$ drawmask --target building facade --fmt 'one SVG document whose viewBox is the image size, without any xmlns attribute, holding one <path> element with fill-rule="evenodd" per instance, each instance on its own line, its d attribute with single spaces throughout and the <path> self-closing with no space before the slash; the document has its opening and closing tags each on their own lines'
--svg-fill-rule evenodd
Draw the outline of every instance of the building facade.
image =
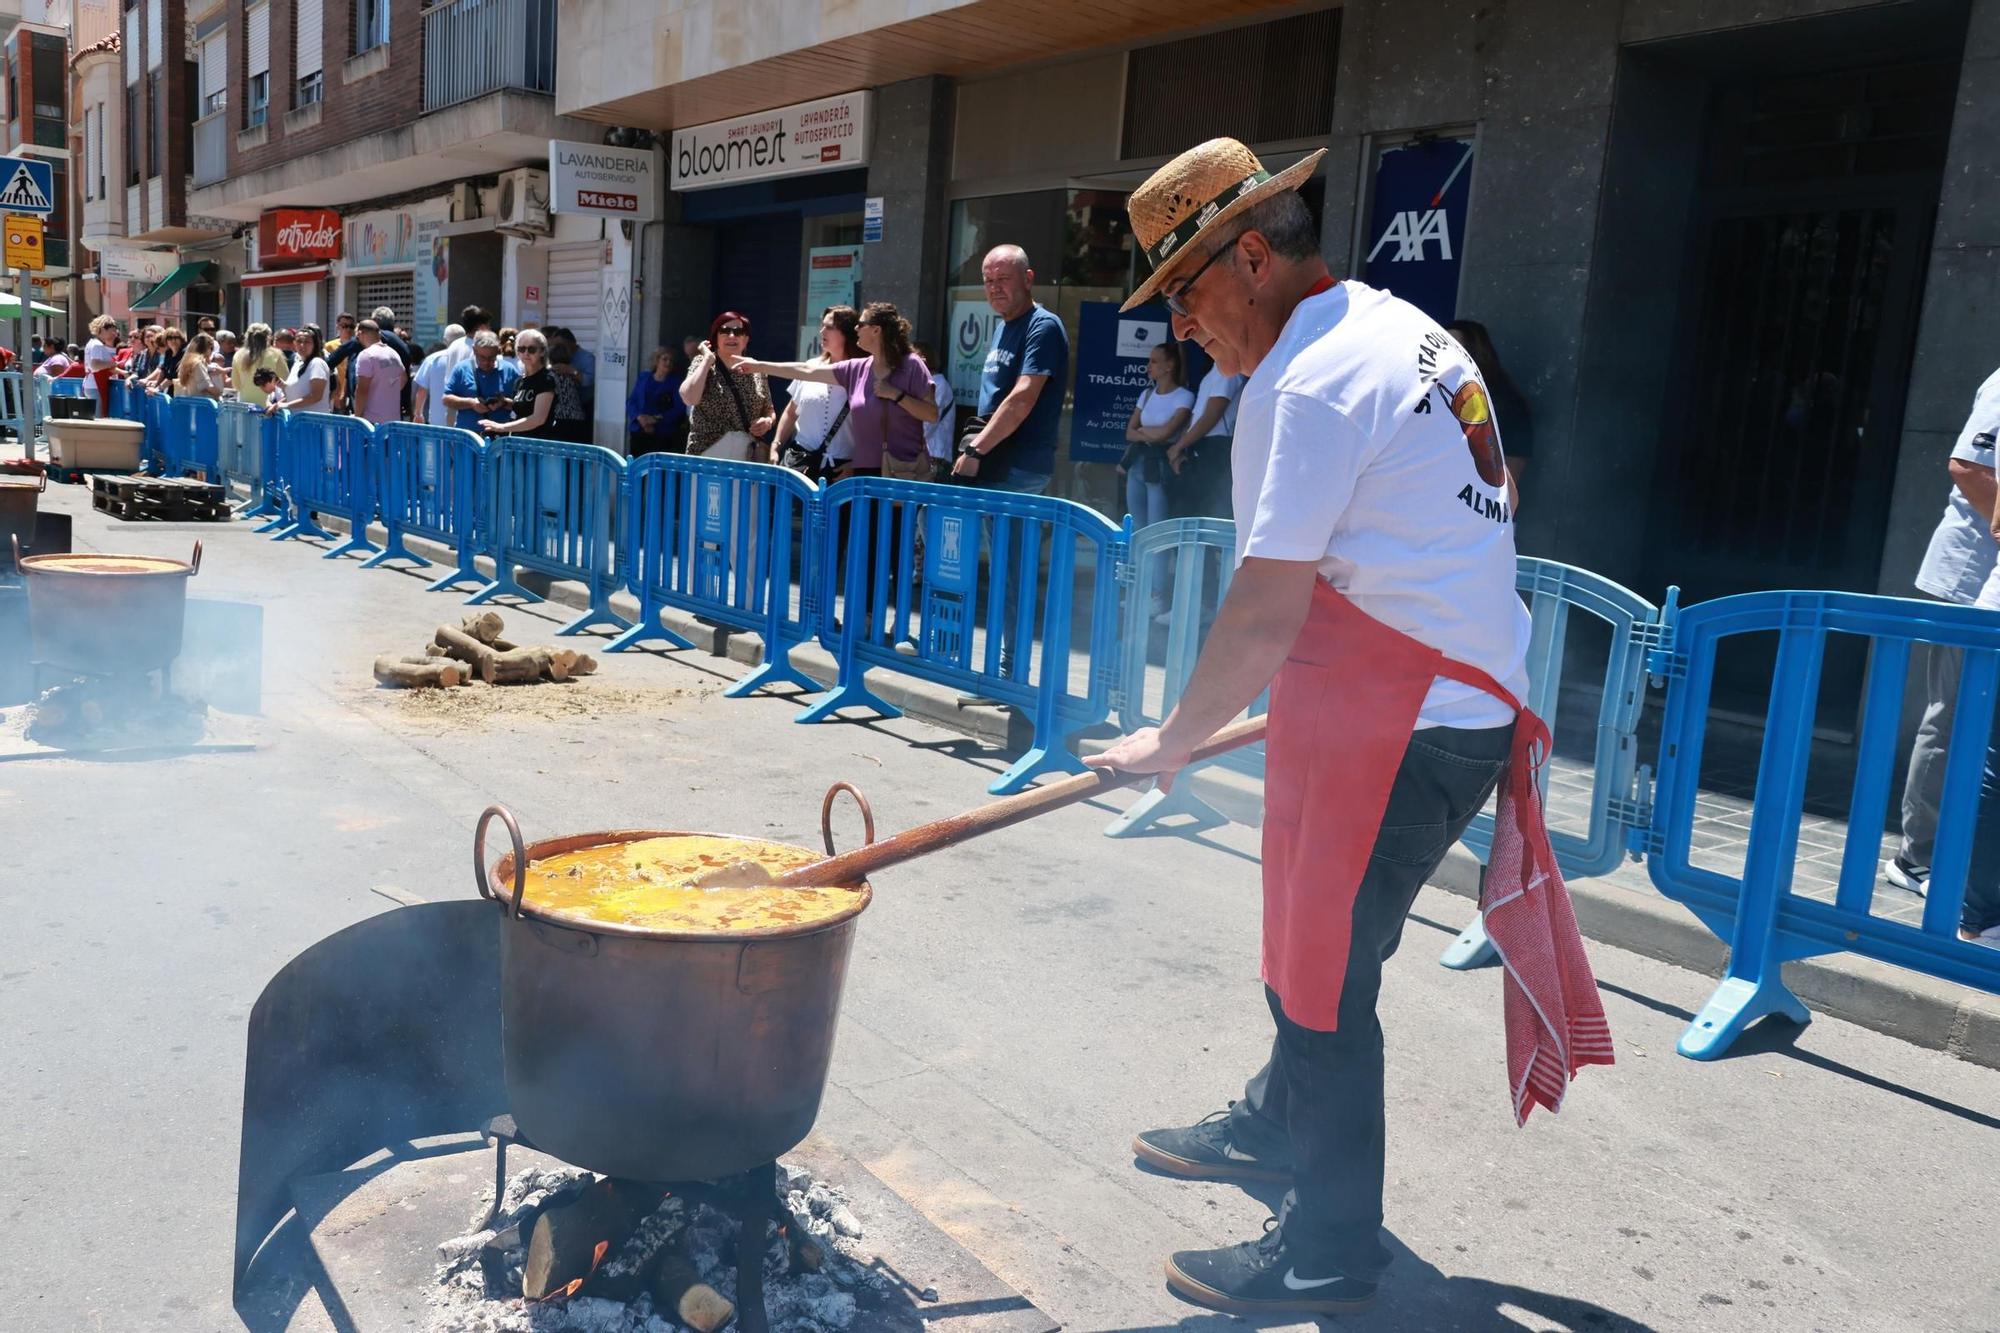
<svg viewBox="0 0 2000 1333">
<path fill-rule="evenodd" d="M 1037 268 L 1037 296 L 1068 322 L 1074 349 L 1063 492 L 1114 508 L 1102 428 L 1130 398 L 1132 365 L 1114 356 L 1120 323 L 1102 313 L 1142 276 L 1123 212 L 1128 191 L 1170 155 L 1216 133 L 1246 139 L 1274 166 L 1319 147 L 1331 150 L 1309 192 L 1333 268 L 1415 299 L 1437 318 L 1483 321 L 1531 406 L 1534 453 L 1519 517 L 1521 549 L 1599 570 L 1657 599 L 1672 581 L 1691 599 L 1762 587 L 1826 587 L 1904 594 L 1947 494 L 1946 457 L 1976 388 L 2000 358 L 1987 314 L 2000 273 L 2000 162 L 1984 132 L 1999 107 L 2000 5 L 1996 0 L 1714 0 L 1698 6 L 1659 0 L 1351 0 L 1343 5 L 1154 3 L 1120 15 L 1085 6 L 960 0 L 839 7 L 771 28 L 724 0 L 609 0 L 582 7 L 557 61 L 560 113 L 656 132 L 674 161 L 669 162 L 667 267 L 644 326 L 666 336 L 701 328 L 725 305 L 752 314 L 764 355 L 790 354 L 837 283 L 818 278 L 854 250 L 854 294 L 901 304 L 964 394 L 985 339 L 977 257 L 999 240 L 1024 244 Z M 796 146 L 800 118 L 832 99 L 856 103 L 867 124 L 849 160 L 823 165 L 754 141 L 782 129 Z M 1830 678 L 1858 679 L 1859 660 L 1829 664 Z M 880 216 L 880 243 L 860 238 L 868 213 Z"/>
</svg>

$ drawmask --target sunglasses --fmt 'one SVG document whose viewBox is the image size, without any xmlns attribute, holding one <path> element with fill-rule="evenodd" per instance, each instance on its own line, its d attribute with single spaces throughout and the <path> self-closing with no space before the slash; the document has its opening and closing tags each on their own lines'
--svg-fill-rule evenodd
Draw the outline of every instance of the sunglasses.
<svg viewBox="0 0 2000 1333">
<path fill-rule="evenodd" d="M 1174 292 L 1164 295 L 1164 303 L 1172 314 L 1183 319 L 1193 318 L 1184 303 L 1185 297 L 1205 273 L 1221 258 L 1232 251 L 1241 239 L 1240 235 L 1210 256 L 1186 282 L 1179 285 Z"/>
<path fill-rule="evenodd" d="M 727 325 L 718 330 L 719 336 L 742 337 L 747 337 L 749 332 L 747 327 L 739 325 Z"/>
</svg>

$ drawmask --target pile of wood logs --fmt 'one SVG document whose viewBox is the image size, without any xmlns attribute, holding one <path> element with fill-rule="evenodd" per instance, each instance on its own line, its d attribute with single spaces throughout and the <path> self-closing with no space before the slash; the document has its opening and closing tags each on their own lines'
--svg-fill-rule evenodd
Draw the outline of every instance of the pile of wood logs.
<svg viewBox="0 0 2000 1333">
<path fill-rule="evenodd" d="M 660 1187 L 602 1178 L 574 1197 L 553 1202 L 541 1211 L 524 1237 L 526 1253 L 523 1267 L 522 1296 L 531 1303 L 559 1299 L 582 1293 L 613 1301 L 629 1302 L 642 1291 L 651 1291 L 655 1307 L 698 1333 L 714 1333 L 734 1317 L 734 1304 L 702 1280 L 691 1259 L 681 1209 Z M 619 1262 L 605 1263 L 607 1254 L 620 1250 L 644 1220 L 663 1206 L 672 1210 L 664 1240 L 638 1254 L 622 1253 Z"/>
<path fill-rule="evenodd" d="M 544 681 L 561 682 L 596 672 L 598 662 L 589 654 L 545 646 L 522 647 L 503 639 L 504 622 L 498 612 L 466 612 L 459 625 L 439 625 L 422 656 L 383 655 L 374 659 L 373 676 L 379 684 L 397 689 L 467 686 L 477 679 L 488 685 L 520 684 Z"/>
</svg>

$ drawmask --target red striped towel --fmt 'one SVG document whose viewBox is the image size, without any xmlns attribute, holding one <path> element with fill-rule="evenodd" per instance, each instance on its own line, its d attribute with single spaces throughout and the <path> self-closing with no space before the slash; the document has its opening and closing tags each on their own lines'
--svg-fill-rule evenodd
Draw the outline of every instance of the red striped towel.
<svg viewBox="0 0 2000 1333">
<path fill-rule="evenodd" d="M 1495 832 L 1480 905 L 1486 931 L 1505 967 L 1504 1006 L 1510 1095 L 1519 1125 L 1537 1104 L 1559 1112 L 1570 1079 L 1585 1065 L 1615 1063 L 1610 1031 L 1568 893 L 1547 836 L 1536 774 L 1550 747 L 1549 731 L 1539 718 L 1522 708 L 1517 721 L 1513 753 L 1499 790 Z"/>
</svg>

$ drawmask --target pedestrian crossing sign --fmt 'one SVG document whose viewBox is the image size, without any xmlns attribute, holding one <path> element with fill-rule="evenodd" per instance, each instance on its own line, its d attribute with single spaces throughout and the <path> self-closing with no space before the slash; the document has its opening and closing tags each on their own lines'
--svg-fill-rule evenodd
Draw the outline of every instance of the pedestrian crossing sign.
<svg viewBox="0 0 2000 1333">
<path fill-rule="evenodd" d="M 0 201 L 0 210 L 10 213 L 48 215 L 54 211 L 53 166 L 48 161 L 25 157 L 0 156 Z"/>
<path fill-rule="evenodd" d="M 4 237 L 4 254 L 0 254 L 0 262 L 6 269 L 25 270 L 38 270 L 44 267 L 44 220 L 38 216 L 9 213 L 0 224 L 0 237 Z"/>
</svg>

